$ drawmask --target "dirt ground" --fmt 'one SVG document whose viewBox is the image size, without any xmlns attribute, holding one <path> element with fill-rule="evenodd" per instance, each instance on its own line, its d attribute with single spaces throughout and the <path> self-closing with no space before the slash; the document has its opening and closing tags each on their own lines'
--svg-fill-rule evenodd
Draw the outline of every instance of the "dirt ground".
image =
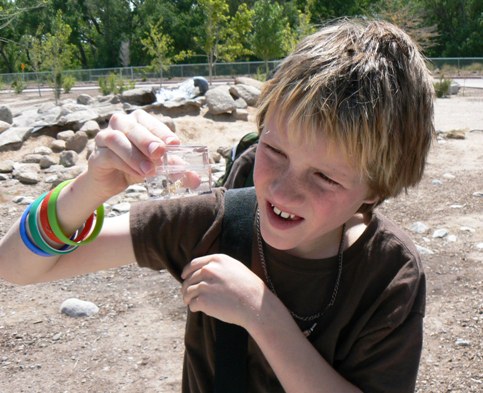
<svg viewBox="0 0 483 393">
<path fill-rule="evenodd" d="M 0 281 L 0 393 L 30 392 L 73 393 L 98 392 L 180 392 L 180 387 L 185 309 L 180 298 L 178 286 L 167 273 L 140 269 L 133 265 L 118 269 L 51 283 L 21 287 Z M 417 245 L 432 252 L 422 254 L 428 280 L 428 300 L 425 322 L 425 341 L 417 387 L 417 392 L 483 392 L 483 119 L 483 90 L 466 89 L 464 93 L 436 101 L 436 129 L 444 131 L 462 130 L 466 139 L 449 139 L 440 136 L 433 146 L 424 178 L 418 187 L 407 194 L 383 204 L 380 209 L 409 232 Z M 186 116 L 174 119 L 179 134 L 184 142 L 206 143 L 213 152 L 220 146 L 230 146 L 244 134 L 254 129 L 252 112 L 249 122 Z M 0 205 L 0 236 L 12 223 L 24 209 L 11 201 L 16 195 L 36 196 L 49 187 L 44 183 L 32 186 L 0 182 L 3 201 Z M 73 319 L 61 314 L 58 309 L 64 300 L 74 297 L 93 302 L 100 307 L 99 313 L 89 318 Z M 52 98 L 45 94 L 41 100 L 35 95 L 11 96 L 0 93 L 0 105 L 8 105 L 15 111 Z M 0 153 L 0 160 L 23 154 L 37 144 L 48 141 L 39 139 L 27 142 L 21 152 Z M 409 231 L 414 222 L 424 222 L 429 228 L 426 233 L 420 234 Z M 433 231 L 445 228 L 449 234 L 443 238 L 433 238 Z"/>
</svg>

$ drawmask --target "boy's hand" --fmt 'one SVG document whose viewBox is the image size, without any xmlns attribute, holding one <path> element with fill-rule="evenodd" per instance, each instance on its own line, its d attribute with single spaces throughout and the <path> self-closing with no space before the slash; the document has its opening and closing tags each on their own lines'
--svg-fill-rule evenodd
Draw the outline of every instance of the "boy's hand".
<svg viewBox="0 0 483 393">
<path fill-rule="evenodd" d="M 143 181 L 145 177 L 154 174 L 154 168 L 164 153 L 166 145 L 179 145 L 181 140 L 163 123 L 156 118 L 141 110 L 137 110 L 129 115 L 122 113 L 117 113 L 112 116 L 106 129 L 99 132 L 95 139 L 96 147 L 89 159 L 88 166 L 91 179 L 98 187 L 96 191 L 108 198 L 122 191 L 131 184 Z"/>
<path fill-rule="evenodd" d="M 242 263 L 224 254 L 215 254 L 194 259 L 184 270 L 181 277 L 185 280 L 182 286 L 183 302 L 194 312 L 201 311 L 215 318 L 247 328 L 250 324 L 260 322 L 262 308 L 266 293 L 268 289 L 260 278 Z"/>
</svg>

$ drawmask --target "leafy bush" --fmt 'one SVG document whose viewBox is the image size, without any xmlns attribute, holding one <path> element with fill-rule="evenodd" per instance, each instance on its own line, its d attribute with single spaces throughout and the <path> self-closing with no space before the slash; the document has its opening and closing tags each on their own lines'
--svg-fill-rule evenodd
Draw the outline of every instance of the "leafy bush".
<svg viewBox="0 0 483 393">
<path fill-rule="evenodd" d="M 443 76 L 439 81 L 435 82 L 434 83 L 434 87 L 436 95 L 439 98 L 445 97 L 449 95 L 450 93 L 450 89 L 452 81 L 449 79 L 445 79 Z"/>
<path fill-rule="evenodd" d="M 22 79 L 18 78 L 12 82 L 11 86 L 14 90 L 16 94 L 21 94 L 26 87 L 26 84 Z"/>
<path fill-rule="evenodd" d="M 65 93 L 69 93 L 71 90 L 75 85 L 76 81 L 75 77 L 74 77 L 70 75 L 64 75 L 62 81 L 62 85 L 64 92 Z"/>
<path fill-rule="evenodd" d="M 476 63 L 472 63 L 465 67 L 463 68 L 471 72 L 477 73 L 481 73 L 483 70 L 483 65 L 482 63 L 478 63 L 474 62 Z"/>
<path fill-rule="evenodd" d="M 107 76 L 108 77 L 103 77 L 99 78 L 99 86 L 103 95 L 108 95 L 112 93 L 115 94 L 121 94 L 123 91 L 134 88 L 135 82 L 133 81 L 125 80 L 120 76 L 116 74 L 112 73 Z"/>
</svg>

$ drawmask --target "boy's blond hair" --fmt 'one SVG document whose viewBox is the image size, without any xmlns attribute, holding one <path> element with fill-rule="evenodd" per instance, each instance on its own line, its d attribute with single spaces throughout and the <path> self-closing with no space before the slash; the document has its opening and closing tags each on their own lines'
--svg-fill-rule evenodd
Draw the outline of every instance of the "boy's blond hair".
<svg viewBox="0 0 483 393">
<path fill-rule="evenodd" d="M 322 132 L 339 146 L 367 181 L 372 192 L 379 198 L 379 202 L 417 184 L 421 179 L 434 131 L 433 118 L 433 86 L 430 74 L 416 44 L 399 28 L 387 22 L 356 19 L 344 19 L 329 25 L 302 40 L 293 53 L 282 62 L 273 77 L 266 82 L 259 101 L 258 127 L 261 132 L 268 118 L 286 127 L 290 135 L 293 132 L 296 141 L 302 131 L 305 138 Z"/>
</svg>

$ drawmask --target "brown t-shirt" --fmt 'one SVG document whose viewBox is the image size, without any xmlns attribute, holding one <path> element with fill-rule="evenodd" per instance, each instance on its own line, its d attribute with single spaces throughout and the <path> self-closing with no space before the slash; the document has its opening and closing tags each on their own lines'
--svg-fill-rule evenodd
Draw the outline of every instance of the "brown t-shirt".
<svg viewBox="0 0 483 393">
<path fill-rule="evenodd" d="M 410 392 L 414 390 L 422 343 L 422 322 L 425 304 L 425 280 L 418 254 L 410 239 L 391 222 L 378 213 L 374 213 L 368 227 L 358 240 L 344 252 L 342 276 L 335 304 L 323 317 L 316 332 L 309 339 L 323 357 L 341 374 L 365 392 Z M 167 269 L 179 280 L 182 269 L 192 259 L 198 256 L 220 252 L 220 235 L 224 208 L 223 189 L 217 189 L 210 195 L 165 201 L 148 201 L 133 205 L 131 211 L 131 232 L 136 257 L 140 266 L 155 269 Z M 288 308 L 300 315 L 314 314 L 325 307 L 331 296 L 338 268 L 337 257 L 320 260 L 310 260 L 294 257 L 265 245 L 267 265 L 279 297 Z M 183 393 L 212 392 L 214 369 L 214 320 L 202 313 L 188 312 L 185 340 L 186 348 L 183 375 Z M 248 389 L 249 393 L 264 392 L 284 392 L 269 365 L 253 340 L 249 339 L 248 354 Z M 252 246 L 253 266 L 259 264 L 254 240 Z"/>
</svg>

